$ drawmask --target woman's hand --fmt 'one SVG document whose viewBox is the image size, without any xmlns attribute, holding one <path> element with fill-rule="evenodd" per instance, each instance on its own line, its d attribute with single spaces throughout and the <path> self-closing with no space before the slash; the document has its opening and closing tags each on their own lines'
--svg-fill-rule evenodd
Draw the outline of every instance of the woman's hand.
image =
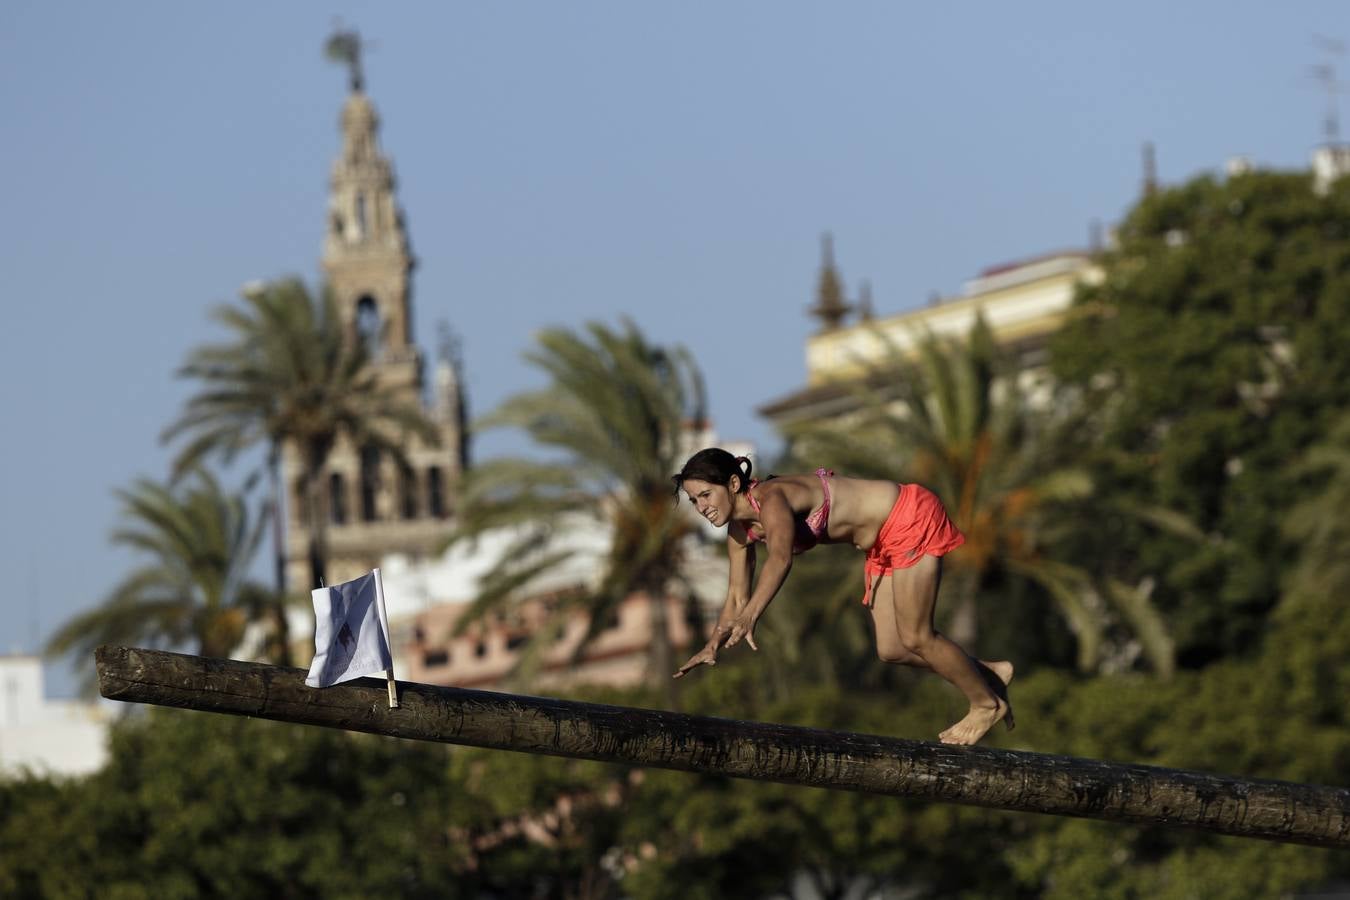
<svg viewBox="0 0 1350 900">
<path fill-rule="evenodd" d="M 715 628 L 712 636 L 704 648 L 692 657 L 674 674 L 674 678 L 679 678 L 701 665 L 715 666 L 717 662 L 717 652 L 732 630 L 727 626 L 720 625 Z"/>
<path fill-rule="evenodd" d="M 758 618 L 746 612 L 741 614 L 731 622 L 725 647 L 730 648 L 743 638 L 753 650 L 758 651 L 753 632 Z"/>
</svg>

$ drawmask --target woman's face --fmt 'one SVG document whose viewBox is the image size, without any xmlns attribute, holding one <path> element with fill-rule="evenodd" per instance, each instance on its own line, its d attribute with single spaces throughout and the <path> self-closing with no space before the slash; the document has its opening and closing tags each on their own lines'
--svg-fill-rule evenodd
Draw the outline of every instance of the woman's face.
<svg viewBox="0 0 1350 900">
<path fill-rule="evenodd" d="M 683 481 L 682 487 L 688 495 L 690 501 L 695 507 L 699 514 L 718 527 L 726 525 L 730 518 L 732 510 L 732 498 L 728 487 L 696 479 L 690 478 Z"/>
</svg>

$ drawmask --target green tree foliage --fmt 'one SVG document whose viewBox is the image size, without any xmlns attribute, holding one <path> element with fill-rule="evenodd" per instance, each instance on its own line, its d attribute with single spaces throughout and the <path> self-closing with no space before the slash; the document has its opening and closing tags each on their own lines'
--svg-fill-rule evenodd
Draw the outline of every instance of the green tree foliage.
<svg viewBox="0 0 1350 900">
<path fill-rule="evenodd" d="M 455 750 L 449 776 L 455 786 L 450 835 L 468 856 L 469 867 L 489 896 L 543 896 L 585 900 L 619 897 L 615 875 L 620 871 L 619 832 L 635 805 L 627 771 L 619 767 L 581 761 L 478 750 Z"/>
<path fill-rule="evenodd" d="M 252 520 L 244 496 L 226 493 L 208 472 L 197 468 L 184 480 L 168 486 L 141 478 L 129 489 L 117 492 L 122 502 L 122 524 L 112 533 L 113 542 L 136 550 L 148 559 L 119 582 L 101 604 L 66 621 L 50 638 L 45 651 L 56 656 L 74 651 L 76 668 L 89 670 L 94 647 L 108 643 L 187 649 L 206 656 L 227 657 L 238 648 L 248 623 L 260 620 L 273 602 L 273 593 L 247 578 L 262 532 L 265 515 Z"/>
<path fill-rule="evenodd" d="M 1284 467 L 1329 429 L 1328 416 L 1350 404 L 1350 314 L 1350 187 L 1343 183 L 1320 197 L 1304 174 L 1252 173 L 1219 181 L 1206 176 L 1144 199 L 1119 227 L 1116 246 L 1102 256 L 1102 280 L 1079 291 L 1073 318 L 1052 345 L 1056 372 L 1084 395 L 1087 409 L 1095 410 L 1096 451 L 1088 458 L 1097 482 L 1126 502 L 1178 510 L 1208 537 L 1199 546 L 1148 530 L 1126 516 L 1107 516 L 1078 535 L 1078 554 L 1133 584 L 1157 575 L 1155 598 L 1172 624 L 1182 661 L 1195 666 L 1232 651 L 1252 648 L 1279 593 L 1279 575 L 1298 548 L 1279 528 L 1283 513 L 1304 496 L 1303 486 Z"/>
<path fill-rule="evenodd" d="M 531 580 L 558 567 L 573 551 L 549 546 L 549 537 L 569 528 L 608 528 L 610 544 L 594 583 L 563 598 L 553 609 L 555 627 L 543 629 L 525 655 L 527 660 L 558 632 L 557 624 L 578 608 L 588 614 L 589 628 L 581 647 L 602 630 L 621 602 L 635 592 L 663 598 L 682 583 L 681 562 L 694 525 L 673 500 L 671 476 L 684 463 L 683 428 L 703 420 L 705 403 L 701 374 L 685 349 L 652 345 L 631 322 L 616 330 L 597 323 L 579 333 L 560 328 L 543 331 L 526 359 L 550 376 L 547 388 L 513 396 L 476 426 L 480 428 L 508 427 L 521 429 L 550 456 L 545 461 L 503 457 L 477 466 L 468 476 L 454 540 L 472 539 L 494 530 L 514 531 L 516 538 L 484 581 L 480 595 L 461 625 L 491 609 L 502 609 L 522 598 Z M 666 630 L 664 604 L 653 608 L 652 678 L 665 682 L 674 668 Z"/>
<path fill-rule="evenodd" d="M 246 295 L 241 306 L 222 305 L 215 310 L 215 318 L 231 332 L 231 341 L 195 348 L 178 374 L 201 384 L 176 421 L 163 432 L 164 440 L 187 438 L 175 464 L 178 471 L 211 454 L 228 461 L 247 448 L 265 446 L 270 469 L 275 473 L 283 447 L 294 447 L 302 463 L 304 483 L 304 521 L 309 525 L 312 584 L 322 584 L 328 554 L 321 473 L 338 440 L 402 456 L 403 443 L 411 433 L 434 445 L 440 437 L 417 403 L 409 401 L 400 386 L 383 379 L 369 363 L 366 346 L 351 333 L 328 293 L 314 298 L 298 278 L 274 282 Z"/>
<path fill-rule="evenodd" d="M 474 896 L 460 889 L 457 874 L 464 861 L 447 837 L 448 810 L 453 802 L 445 772 L 446 747 L 182 711 L 156 710 L 126 719 L 115 728 L 107 768 L 84 781 L 60 784 L 25 781 L 4 785 L 0 800 L 9 813 L 0 819 L 0 895 L 132 900 L 201 897 L 345 898 Z"/>
</svg>

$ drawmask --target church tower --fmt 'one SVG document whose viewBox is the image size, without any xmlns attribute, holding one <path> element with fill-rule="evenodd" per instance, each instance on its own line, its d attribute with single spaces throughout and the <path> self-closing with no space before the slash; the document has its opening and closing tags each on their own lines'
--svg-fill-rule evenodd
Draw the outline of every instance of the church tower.
<svg viewBox="0 0 1350 900">
<path fill-rule="evenodd" d="M 441 446 L 431 448 L 413 435 L 404 448 L 406 464 L 373 448 L 354 447 L 344 436 L 332 451 L 325 474 L 324 508 L 329 544 L 328 579 L 333 583 L 351 579 L 379 565 L 386 554 L 403 553 L 417 559 L 436 553 L 447 532 L 447 520 L 455 510 L 454 493 L 467 460 L 463 384 L 458 353 L 446 348 L 437 364 L 434 397 L 426 396 L 421 352 L 413 341 L 411 291 L 412 256 L 401 210 L 396 203 L 394 170 L 378 145 L 379 115 L 363 89 L 359 40 L 353 32 L 339 32 L 328 43 L 328 55 L 349 65 L 351 87 L 340 117 L 341 150 L 332 167 L 329 204 L 321 264 L 326 285 L 345 323 L 350 340 L 365 341 L 376 376 L 425 410 L 440 432 Z M 294 448 L 286 448 L 285 465 L 289 493 L 286 559 L 287 585 L 293 590 L 309 590 L 308 529 L 302 514 L 302 469 Z"/>
</svg>

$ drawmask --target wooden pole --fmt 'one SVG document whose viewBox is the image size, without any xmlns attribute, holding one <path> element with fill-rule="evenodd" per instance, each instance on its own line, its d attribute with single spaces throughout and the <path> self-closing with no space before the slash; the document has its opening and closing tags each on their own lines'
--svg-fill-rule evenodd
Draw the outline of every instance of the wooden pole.
<svg viewBox="0 0 1350 900">
<path fill-rule="evenodd" d="M 1084 817 L 1149 826 L 1183 827 L 1231 835 L 1331 847 L 1350 848 L 1350 790 L 981 747 L 961 747 L 911 740 L 402 682 L 401 707 L 388 708 L 385 681 L 366 677 L 320 690 L 304 685 L 305 670 L 107 645 L 95 651 L 102 695 L 112 699 L 256 717 L 406 738 L 672 769 L 1038 813 Z"/>
</svg>

